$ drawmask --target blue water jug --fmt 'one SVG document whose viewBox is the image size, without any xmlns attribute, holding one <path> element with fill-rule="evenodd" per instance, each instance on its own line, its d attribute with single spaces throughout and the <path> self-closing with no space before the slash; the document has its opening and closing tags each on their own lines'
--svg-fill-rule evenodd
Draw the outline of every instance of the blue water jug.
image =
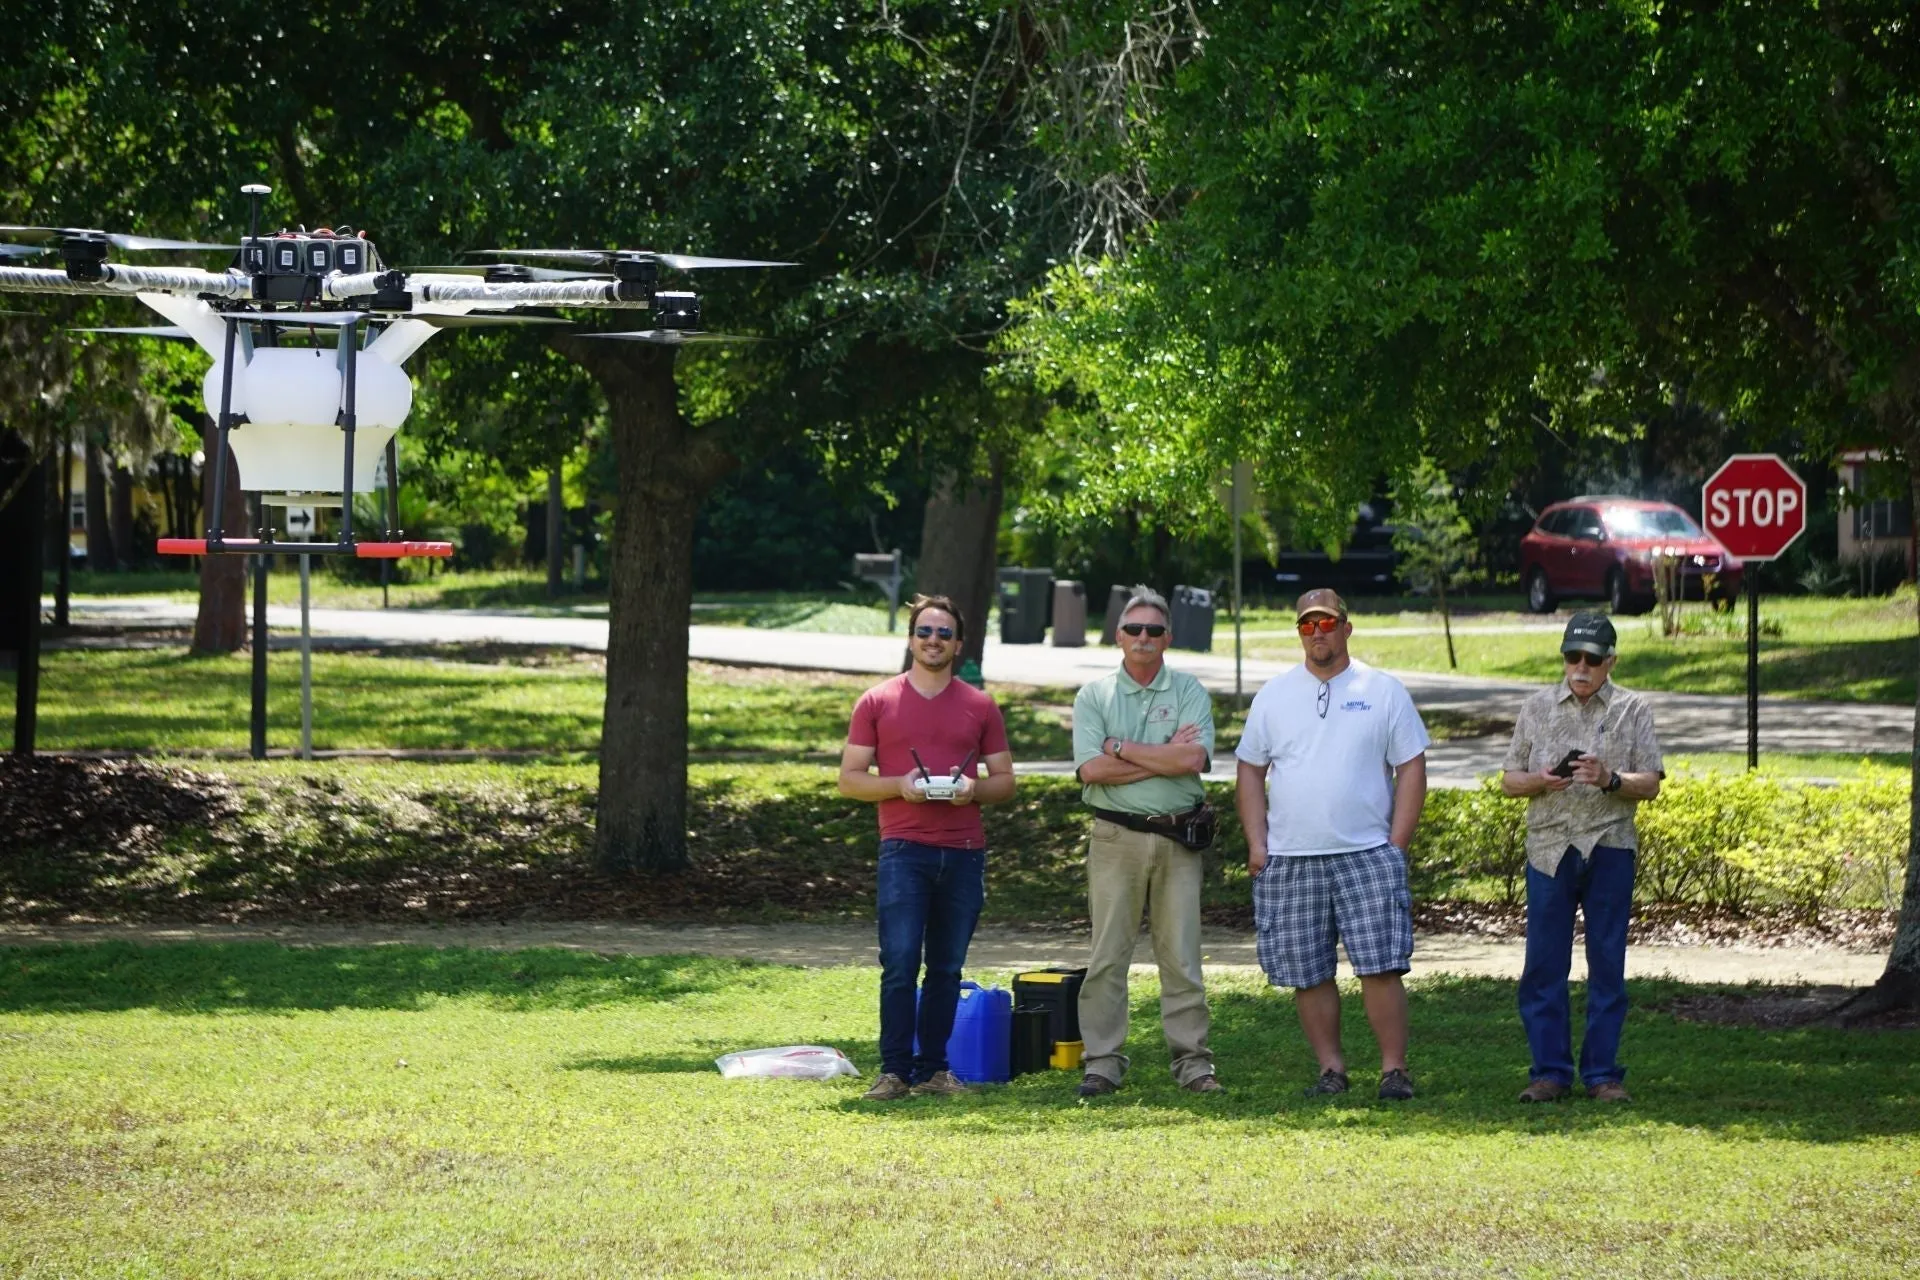
<svg viewBox="0 0 1920 1280">
<path fill-rule="evenodd" d="M 1005 1083 L 1010 1080 L 1010 1048 L 1013 1005 L 1011 992 L 997 987 L 983 988 L 971 981 L 962 981 L 955 1021 L 947 1052 L 950 1071 L 968 1084 Z"/>
</svg>

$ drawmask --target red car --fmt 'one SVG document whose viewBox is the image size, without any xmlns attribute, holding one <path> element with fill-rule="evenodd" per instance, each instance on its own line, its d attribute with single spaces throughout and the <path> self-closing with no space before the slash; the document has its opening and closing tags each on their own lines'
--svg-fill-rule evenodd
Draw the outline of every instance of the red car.
<svg viewBox="0 0 1920 1280">
<path fill-rule="evenodd" d="M 1656 555 L 1677 556 L 1681 598 L 1712 599 L 1717 605 L 1731 602 L 1739 591 L 1743 564 L 1681 509 L 1669 503 L 1614 496 L 1585 496 L 1549 506 L 1520 544 L 1521 578 L 1531 612 L 1551 612 L 1560 600 L 1570 598 L 1603 600 L 1613 613 L 1643 613 L 1655 602 L 1654 563 Z"/>
</svg>

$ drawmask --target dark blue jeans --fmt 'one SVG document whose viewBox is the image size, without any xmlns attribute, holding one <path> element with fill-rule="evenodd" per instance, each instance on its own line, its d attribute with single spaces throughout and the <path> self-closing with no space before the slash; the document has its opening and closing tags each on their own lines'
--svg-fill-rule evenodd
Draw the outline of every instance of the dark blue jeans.
<svg viewBox="0 0 1920 1280">
<path fill-rule="evenodd" d="M 945 848 L 887 838 L 881 842 L 878 869 L 877 922 L 882 973 L 880 995 L 881 1070 L 914 1084 L 948 1068 L 946 1048 L 953 1029 L 964 960 L 984 899 L 984 850 Z M 920 1051 L 916 1055 L 916 993 L 924 951 L 925 979 L 919 996 L 917 1035 Z"/>
<path fill-rule="evenodd" d="M 1573 1085 L 1575 1068 L 1571 1044 L 1569 978 L 1576 906 L 1584 913 L 1588 970 L 1586 1026 L 1578 1068 L 1580 1081 L 1587 1086 L 1622 1080 L 1625 1073 L 1616 1060 L 1628 1006 L 1624 964 L 1635 871 L 1634 851 L 1598 845 L 1585 860 L 1569 847 L 1552 878 L 1529 866 L 1527 873 L 1527 928 L 1524 968 L 1518 991 L 1519 1009 L 1533 1058 L 1532 1077 Z"/>
</svg>

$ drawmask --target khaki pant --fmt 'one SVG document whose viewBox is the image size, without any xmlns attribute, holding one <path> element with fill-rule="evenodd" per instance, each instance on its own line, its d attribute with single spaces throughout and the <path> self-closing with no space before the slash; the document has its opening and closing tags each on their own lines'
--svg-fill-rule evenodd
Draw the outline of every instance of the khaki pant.
<svg viewBox="0 0 1920 1280">
<path fill-rule="evenodd" d="M 1092 926 L 1092 954 L 1078 1000 L 1086 1071 L 1117 1082 L 1123 1081 L 1130 1061 L 1122 1052 L 1128 1028 L 1128 976 L 1144 906 L 1148 911 L 1153 950 L 1160 974 L 1162 1027 L 1171 1051 L 1173 1076 L 1183 1085 L 1214 1071 L 1208 1043 L 1209 1020 L 1202 975 L 1199 903 L 1202 884 L 1202 856 L 1168 837 L 1130 830 L 1096 817 L 1088 852 L 1089 909 Z"/>
</svg>

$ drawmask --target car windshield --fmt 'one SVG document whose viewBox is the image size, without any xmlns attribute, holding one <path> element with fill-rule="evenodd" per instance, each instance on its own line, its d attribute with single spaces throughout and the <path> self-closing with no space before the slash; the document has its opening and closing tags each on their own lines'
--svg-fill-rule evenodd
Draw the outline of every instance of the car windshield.
<svg viewBox="0 0 1920 1280">
<path fill-rule="evenodd" d="M 1678 537 L 1699 538 L 1704 536 L 1699 528 L 1685 513 L 1675 509 L 1611 508 L 1604 512 L 1605 524 L 1613 536 L 1630 538 L 1645 537 Z"/>
</svg>

